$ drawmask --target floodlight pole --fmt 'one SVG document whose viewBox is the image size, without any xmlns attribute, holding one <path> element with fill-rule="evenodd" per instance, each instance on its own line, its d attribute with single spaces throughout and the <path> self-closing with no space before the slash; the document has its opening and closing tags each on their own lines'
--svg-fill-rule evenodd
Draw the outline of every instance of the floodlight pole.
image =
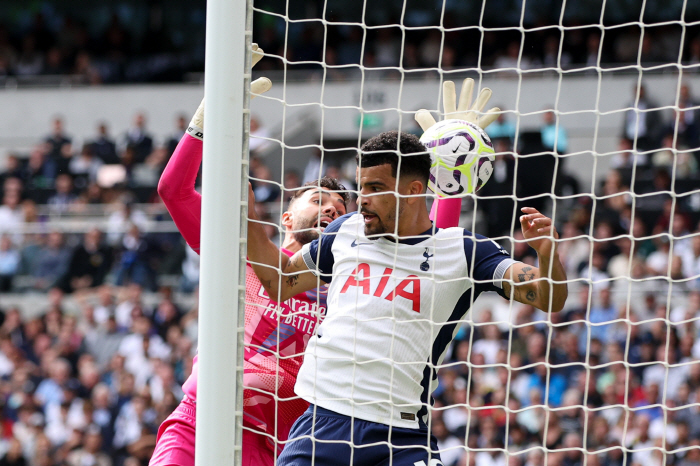
<svg viewBox="0 0 700 466">
<path fill-rule="evenodd" d="M 247 179 L 243 164 L 244 126 L 248 121 L 244 114 L 248 98 L 245 91 L 249 78 L 244 75 L 249 40 L 246 36 L 247 14 L 247 0 L 209 0 L 207 4 L 206 27 L 204 147 L 203 160 L 200 294 L 199 299 L 198 377 L 195 466 L 231 466 L 241 464 L 240 430 L 242 399 L 242 364 L 242 353 L 238 343 L 239 313 L 244 314 L 241 283 L 246 271 L 240 257 L 245 257 L 245 223 Z"/>
</svg>

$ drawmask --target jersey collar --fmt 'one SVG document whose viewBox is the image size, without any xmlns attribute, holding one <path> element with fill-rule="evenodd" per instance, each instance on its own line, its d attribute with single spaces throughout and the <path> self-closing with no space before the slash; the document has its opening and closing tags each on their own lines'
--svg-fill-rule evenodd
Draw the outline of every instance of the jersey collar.
<svg viewBox="0 0 700 466">
<path fill-rule="evenodd" d="M 431 228 L 423 232 L 418 235 L 408 238 L 400 239 L 397 241 L 392 237 L 384 237 L 378 238 L 384 240 L 390 243 L 395 243 L 411 245 L 415 245 L 420 243 L 432 237 L 436 233 L 441 229 L 437 227 L 431 227 Z"/>
</svg>

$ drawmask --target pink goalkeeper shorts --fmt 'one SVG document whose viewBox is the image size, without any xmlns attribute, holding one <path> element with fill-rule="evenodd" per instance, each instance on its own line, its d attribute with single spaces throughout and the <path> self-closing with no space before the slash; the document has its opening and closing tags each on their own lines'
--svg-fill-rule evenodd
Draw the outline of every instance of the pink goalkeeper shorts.
<svg viewBox="0 0 700 466">
<path fill-rule="evenodd" d="M 173 413 L 162 423 L 158 431 L 156 446 L 148 466 L 195 466 L 195 430 L 196 410 L 195 403 L 186 395 Z M 265 435 L 244 429 L 242 436 L 242 443 L 243 447 L 242 466 L 273 466 L 275 457 L 274 449 Z"/>
</svg>

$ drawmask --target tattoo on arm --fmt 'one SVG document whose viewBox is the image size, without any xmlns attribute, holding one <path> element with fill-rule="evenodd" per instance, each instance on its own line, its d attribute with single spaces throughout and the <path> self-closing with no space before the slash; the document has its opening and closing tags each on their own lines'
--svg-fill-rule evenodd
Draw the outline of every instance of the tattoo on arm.
<svg viewBox="0 0 700 466">
<path fill-rule="evenodd" d="M 535 279 L 535 273 L 531 272 L 532 268 L 531 266 L 525 266 L 527 267 L 523 267 L 522 271 L 523 272 L 518 274 L 519 283 L 520 282 L 522 282 L 531 281 Z"/>
<path fill-rule="evenodd" d="M 293 288 L 297 283 L 299 278 L 298 275 L 292 275 L 288 277 L 286 281 L 288 286 L 291 288 Z"/>
<path fill-rule="evenodd" d="M 526 295 L 526 299 L 530 302 L 534 302 L 536 298 L 536 294 L 533 290 L 529 290 Z"/>
</svg>

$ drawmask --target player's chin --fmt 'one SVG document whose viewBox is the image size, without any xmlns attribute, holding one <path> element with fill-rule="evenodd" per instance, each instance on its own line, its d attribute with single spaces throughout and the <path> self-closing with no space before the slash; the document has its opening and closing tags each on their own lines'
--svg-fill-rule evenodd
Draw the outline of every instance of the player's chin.
<svg viewBox="0 0 700 466">
<path fill-rule="evenodd" d="M 367 237 L 387 234 L 388 232 L 384 224 L 375 217 L 372 221 L 364 225 L 364 232 Z"/>
</svg>

